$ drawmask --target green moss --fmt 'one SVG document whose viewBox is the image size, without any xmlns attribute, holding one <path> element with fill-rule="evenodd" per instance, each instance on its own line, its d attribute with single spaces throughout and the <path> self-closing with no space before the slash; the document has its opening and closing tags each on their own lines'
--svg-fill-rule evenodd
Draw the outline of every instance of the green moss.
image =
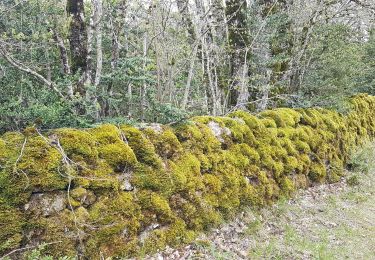
<svg viewBox="0 0 375 260">
<path fill-rule="evenodd" d="M 302 155 L 298 155 L 297 158 L 300 164 L 301 170 L 300 172 L 304 174 L 307 174 L 311 166 L 312 162 L 309 155 L 305 154 L 300 154 Z"/>
<path fill-rule="evenodd" d="M 95 163 L 98 157 L 98 152 L 96 148 L 96 143 L 95 139 L 91 134 L 87 132 L 82 130 L 70 129 L 61 129 L 56 131 L 56 133 L 59 137 L 61 144 L 68 157 L 74 161 L 79 162 L 85 162 L 89 164 Z"/>
<path fill-rule="evenodd" d="M 235 150 L 236 150 L 249 159 L 250 163 L 256 165 L 260 162 L 260 156 L 257 151 L 246 144 L 239 144 L 232 149 Z"/>
<path fill-rule="evenodd" d="M 322 182 L 326 176 L 326 167 L 322 163 L 318 163 L 314 162 L 313 164 L 312 162 L 311 168 L 308 175 L 311 181 L 316 182 Z"/>
<path fill-rule="evenodd" d="M 222 189 L 223 185 L 220 179 L 214 175 L 210 174 L 205 174 L 203 177 L 203 182 L 205 186 L 206 189 L 212 193 L 216 194 L 220 192 Z M 217 205 L 218 207 L 218 202 Z"/>
<path fill-rule="evenodd" d="M 107 124 L 105 124 L 89 130 L 88 132 L 94 137 L 96 142 L 100 145 L 104 145 L 116 143 L 120 141 L 121 141 L 121 134 L 120 129 L 113 125 Z"/>
<path fill-rule="evenodd" d="M 91 205 L 92 204 L 96 201 L 96 197 L 94 193 L 90 190 L 86 189 L 82 187 L 78 187 L 73 189 L 70 191 L 70 200 L 73 207 L 77 207 L 82 205 L 87 206 Z"/>
<path fill-rule="evenodd" d="M 2 139 L 0 139 L 0 164 L 3 168 L 4 166 L 5 161 L 5 157 L 7 153 L 7 151 L 5 141 Z"/>
<path fill-rule="evenodd" d="M 144 191 L 139 194 L 138 198 L 143 209 L 153 213 L 154 216 L 155 214 L 158 222 L 164 224 L 169 224 L 175 220 L 175 216 L 171 209 L 167 200 L 167 199 L 154 192 Z"/>
<path fill-rule="evenodd" d="M 113 173 L 113 169 L 108 163 L 103 160 L 97 160 L 95 167 L 83 167 L 79 172 L 79 176 L 73 179 L 73 184 L 79 186 L 95 190 L 99 189 L 106 189 L 111 188 L 118 189 L 119 185 L 119 181 L 117 177 Z"/>
<path fill-rule="evenodd" d="M 198 153 L 194 156 L 196 156 L 200 163 L 201 173 L 203 174 L 205 173 L 209 173 L 212 169 L 213 165 L 211 159 L 210 161 L 209 157 L 202 153 Z"/>
<path fill-rule="evenodd" d="M 4 201 L 3 202 L 0 196 L 0 255 L 6 252 L 16 248 L 20 246 L 23 237 L 22 232 L 23 234 L 23 226 L 26 224 L 23 214 L 18 210 L 10 206 L 6 205 Z"/>
<path fill-rule="evenodd" d="M 288 177 L 283 177 L 280 182 L 280 186 L 282 191 L 286 196 L 290 196 L 295 190 L 295 186 L 293 181 Z"/>
<path fill-rule="evenodd" d="M 160 158 L 157 155 L 154 147 L 150 140 L 148 140 L 142 132 L 138 129 L 131 126 L 123 125 L 121 129 L 127 140 L 129 145 L 134 152 L 138 161 L 147 165 L 158 168 L 161 168 L 162 163 Z"/>
<path fill-rule="evenodd" d="M 171 208 L 170 208 L 167 200 L 157 194 L 153 193 L 151 196 L 150 200 L 151 206 L 150 204 L 152 211 L 153 211 L 157 214 L 159 218 L 162 222 L 171 220 L 173 218 L 173 214 Z"/>
<path fill-rule="evenodd" d="M 344 176 L 344 164 L 342 160 L 337 157 L 339 156 L 334 156 L 334 158 L 332 158 L 330 162 L 329 169 L 327 172 L 327 181 L 330 183 L 334 183 L 339 181 L 342 176 Z"/>
<path fill-rule="evenodd" d="M 24 153 L 20 161 L 17 166 L 17 170 L 23 172 L 27 174 L 32 186 L 36 189 L 44 191 L 63 189 L 67 186 L 67 179 L 63 177 L 59 174 L 58 170 L 61 164 L 62 157 L 59 151 L 51 146 L 47 143 L 40 137 L 35 137 L 33 138 L 29 138 L 24 150 Z"/>
<path fill-rule="evenodd" d="M 307 125 L 312 126 L 310 127 L 316 128 L 320 125 L 321 121 L 320 117 L 319 116 L 319 112 L 315 109 L 307 109 L 303 110 L 298 110 L 300 111 L 302 116 L 301 119 L 301 123 Z"/>
<path fill-rule="evenodd" d="M 258 143 L 252 131 L 248 125 L 247 125 L 243 119 L 237 118 L 232 119 L 230 118 L 223 118 L 222 121 L 223 122 L 225 127 L 229 129 L 231 133 L 232 141 L 235 143 L 245 143 L 252 146 L 256 146 L 259 144 Z"/>
<path fill-rule="evenodd" d="M 168 193 L 172 193 L 171 182 L 171 176 L 164 170 L 156 170 L 150 166 L 140 164 L 135 167 L 133 175 L 133 183 L 135 187 L 142 189 L 148 189 L 161 192 Z"/>
<path fill-rule="evenodd" d="M 173 186 L 177 188 L 177 190 L 182 191 L 182 190 L 187 191 L 194 192 L 194 191 L 203 187 L 203 183 L 201 177 L 201 164 L 197 157 L 190 153 L 186 153 L 181 156 L 178 160 L 171 164 L 171 175 L 173 182 Z"/>
<path fill-rule="evenodd" d="M 119 127 L 107 124 L 89 130 L 60 129 L 53 131 L 44 140 L 32 127 L 20 133 L 6 133 L 0 139 L 0 252 L 5 252 L 18 247 L 28 239 L 49 242 L 63 239 L 62 245 L 54 245 L 48 249 L 56 258 L 60 254 L 74 255 L 79 244 L 78 233 L 85 249 L 82 253 L 90 259 L 100 254 L 104 257 L 131 257 L 154 252 L 168 245 L 175 246 L 189 242 L 201 231 L 214 227 L 246 205 L 258 206 L 266 205 L 283 196 L 289 196 L 297 189 L 320 183 L 338 181 L 343 175 L 343 171 L 351 150 L 375 135 L 375 98 L 364 94 L 352 99 L 352 110 L 346 115 L 323 109 L 277 109 L 265 111 L 256 116 L 239 110 L 226 117 L 196 117 L 189 121 L 180 123 L 172 127 L 162 126 L 140 129 L 126 125 Z M 47 217 L 38 217 L 19 211 L 29 200 L 32 192 L 43 193 L 66 189 L 71 178 L 70 203 L 74 209 L 65 209 Z M 132 186 L 132 191 L 123 192 L 125 174 L 126 182 Z M 221 136 L 216 136 L 212 128 L 224 130 Z M 57 137 L 65 151 L 58 150 Z M 69 158 L 63 161 L 64 151 Z"/>
<path fill-rule="evenodd" d="M 263 126 L 260 120 L 255 116 L 248 113 L 244 111 L 237 111 L 230 114 L 229 113 L 229 117 L 234 118 L 238 118 L 242 119 L 249 128 L 256 131 L 260 130 L 262 127 Z"/>
<path fill-rule="evenodd" d="M 173 246 L 179 245 L 183 243 L 188 243 L 193 241 L 196 236 L 194 232 L 186 229 L 186 224 L 182 220 L 178 220 L 163 229 L 158 229 L 152 232 L 149 236 L 144 243 L 142 250 L 144 254 L 149 253 L 154 253 L 160 249 L 163 249 L 167 244 Z"/>
<path fill-rule="evenodd" d="M 185 150 L 187 150 L 197 154 L 200 153 L 210 153 L 221 149 L 221 145 L 220 141 L 216 138 L 210 128 L 206 125 L 202 123 L 198 122 L 193 122 L 193 121 L 178 125 L 175 129 L 175 133 L 178 139 L 181 143 Z"/>
<path fill-rule="evenodd" d="M 99 157 L 103 159 L 111 166 L 112 166 L 115 171 L 122 172 L 125 168 L 134 167 L 137 162 L 136 156 L 135 155 L 130 147 L 124 143 L 116 143 L 114 144 L 108 144 L 104 146 L 102 146 L 98 149 L 99 153 Z"/>
<path fill-rule="evenodd" d="M 101 252 L 108 256 L 118 255 L 121 256 L 128 256 L 133 254 L 136 249 L 136 244 L 134 240 L 140 229 L 143 217 L 141 213 L 141 208 L 136 201 L 133 195 L 125 192 L 120 193 L 109 197 L 100 197 L 96 203 L 89 209 L 89 216 L 87 220 L 87 225 L 98 226 L 89 238 L 86 244 L 88 246 L 87 250 L 93 258 Z"/>
<path fill-rule="evenodd" d="M 169 159 L 173 157 L 178 155 L 182 150 L 182 146 L 173 131 L 169 129 L 165 130 L 161 133 L 158 133 L 149 128 L 145 130 L 145 131 L 147 135 L 150 139 L 153 144 L 154 144 L 156 151 L 161 157 L 165 159 Z"/>
<path fill-rule="evenodd" d="M 191 230 L 188 230 L 184 221 L 180 219 L 179 219 L 169 226 L 169 228 L 165 231 L 166 233 L 166 243 L 171 246 L 177 246 L 181 244 L 184 244 L 191 243 L 196 236 L 195 232 Z"/>
<path fill-rule="evenodd" d="M 277 128 L 277 125 L 275 121 L 271 118 L 264 118 L 260 120 L 266 128 Z"/>
<path fill-rule="evenodd" d="M 212 227 L 217 225 L 222 222 L 222 217 L 220 213 L 214 207 L 218 207 L 217 196 L 209 191 L 205 192 L 204 190 L 204 194 L 200 193 L 181 194 L 177 194 L 171 197 L 171 207 L 177 212 L 179 217 L 184 220 L 189 230 L 201 231 L 206 230 Z"/>
<path fill-rule="evenodd" d="M 260 113 L 259 116 L 263 118 L 270 118 L 274 120 L 278 127 L 285 127 L 287 126 L 294 127 L 299 123 L 301 116 L 298 112 L 292 109 L 284 108 L 277 108 L 279 109 L 265 111 Z"/>
<path fill-rule="evenodd" d="M 286 173 L 290 173 L 297 169 L 302 170 L 300 167 L 301 164 L 300 163 L 296 157 L 288 156 L 285 161 L 284 164 L 284 169 Z"/>
<path fill-rule="evenodd" d="M 155 230 L 150 234 L 144 242 L 141 249 L 141 255 L 143 256 L 149 253 L 153 254 L 162 249 L 166 247 L 167 244 L 166 239 L 166 235 L 164 231 L 162 230 Z"/>
<path fill-rule="evenodd" d="M 286 138 L 280 138 L 279 141 L 280 145 L 286 150 L 288 155 L 292 156 L 296 156 L 298 153 L 297 149 L 296 149 L 294 144 L 290 139 Z"/>
<path fill-rule="evenodd" d="M 18 133 L 8 134 L 3 136 L 7 148 L 3 155 L 5 160 L 3 165 L 0 169 L 0 197 L 2 197 L 10 204 L 23 204 L 27 202 L 28 198 L 33 191 L 49 191 L 63 189 L 67 186 L 67 179 L 63 177 L 59 172 L 62 157 L 60 153 L 42 138 L 38 136 L 31 136 L 24 138 Z"/>
<path fill-rule="evenodd" d="M 311 150 L 309 144 L 305 142 L 301 141 L 300 142 L 299 140 L 294 142 L 295 147 L 299 152 L 306 153 L 306 154 L 310 152 Z"/>
</svg>

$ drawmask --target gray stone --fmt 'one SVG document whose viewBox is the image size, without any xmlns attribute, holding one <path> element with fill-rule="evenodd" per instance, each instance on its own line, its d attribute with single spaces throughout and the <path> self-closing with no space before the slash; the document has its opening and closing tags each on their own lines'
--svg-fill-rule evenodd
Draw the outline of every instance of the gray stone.
<svg viewBox="0 0 375 260">
<path fill-rule="evenodd" d="M 24 207 L 25 211 L 30 212 L 38 216 L 42 215 L 44 217 L 52 215 L 65 209 L 67 202 L 66 194 L 63 194 L 65 193 L 60 191 L 58 192 L 53 192 L 33 194 L 32 195 L 28 203 L 24 205 Z"/>
<path fill-rule="evenodd" d="M 217 122 L 211 121 L 208 124 L 208 126 L 211 130 L 215 136 L 219 141 L 223 143 L 224 141 L 224 140 L 223 136 L 225 135 L 230 136 L 231 134 L 231 130 L 226 127 L 221 127 Z"/>
<path fill-rule="evenodd" d="M 133 191 L 134 189 L 130 181 L 131 177 L 131 174 L 129 173 L 124 173 L 118 176 L 118 180 L 120 181 L 121 185 L 120 184 L 120 189 L 124 191 Z"/>
</svg>

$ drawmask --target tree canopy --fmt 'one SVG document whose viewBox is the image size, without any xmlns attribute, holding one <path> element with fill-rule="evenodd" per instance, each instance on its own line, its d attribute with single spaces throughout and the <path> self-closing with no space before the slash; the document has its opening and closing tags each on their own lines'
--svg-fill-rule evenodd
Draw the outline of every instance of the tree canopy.
<svg viewBox="0 0 375 260">
<path fill-rule="evenodd" d="M 334 107 L 344 111 L 347 97 L 360 92 L 375 93 L 375 34 L 374 30 L 375 4 L 369 0 L 318 0 L 308 1 L 254 0 L 250 1 L 214 0 L 170 0 L 164 1 L 138 0 L 134 1 L 120 0 L 62 0 L 5 0 L 0 2 L 0 84 L 2 91 L 0 98 L 0 131 L 16 130 L 31 125 L 36 125 L 46 129 L 66 126 L 85 127 L 102 122 L 158 122 L 165 123 L 178 121 L 190 116 L 199 114 L 222 115 L 237 109 L 257 111 L 280 106 L 299 107 L 315 106 Z"/>
</svg>

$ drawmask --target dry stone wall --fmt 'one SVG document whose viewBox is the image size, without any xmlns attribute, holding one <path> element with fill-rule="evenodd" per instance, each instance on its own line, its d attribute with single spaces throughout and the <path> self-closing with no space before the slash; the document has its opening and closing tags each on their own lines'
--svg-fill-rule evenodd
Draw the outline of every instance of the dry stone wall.
<svg viewBox="0 0 375 260">
<path fill-rule="evenodd" d="M 297 189 L 301 189 L 324 182 L 335 182 L 341 177 L 350 152 L 354 147 L 375 136 L 375 96 L 359 95 L 351 99 L 352 110 L 344 115 L 328 110 L 316 108 L 295 110 L 284 108 L 267 111 L 254 115 L 241 111 L 234 112 L 226 117 L 198 117 L 172 126 L 154 125 L 141 129 L 126 125 L 103 125 L 93 129 L 59 129 L 43 134 L 31 128 L 21 132 L 5 133 L 0 139 L 0 256 L 17 248 L 37 245 L 43 242 L 59 242 L 46 247 L 51 255 L 81 255 L 92 259 L 111 256 L 125 257 L 151 253 L 168 245 L 173 246 L 191 242 L 197 234 L 219 224 L 244 206 L 260 206 L 269 204 L 283 196 L 289 196 Z"/>
</svg>

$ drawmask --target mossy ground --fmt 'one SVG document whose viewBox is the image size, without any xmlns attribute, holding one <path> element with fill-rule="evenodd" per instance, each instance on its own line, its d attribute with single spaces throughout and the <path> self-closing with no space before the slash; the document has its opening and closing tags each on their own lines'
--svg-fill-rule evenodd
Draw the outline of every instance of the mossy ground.
<svg viewBox="0 0 375 260">
<path fill-rule="evenodd" d="M 0 254 L 16 248 L 40 241 L 50 242 L 62 236 L 66 243 L 50 253 L 58 255 L 79 253 L 92 258 L 100 255 L 125 257 L 153 252 L 167 245 L 176 245 L 189 242 L 200 232 L 217 225 L 243 207 L 267 205 L 280 198 L 290 196 L 299 188 L 305 188 L 320 183 L 337 181 L 347 161 L 349 153 L 354 147 L 375 136 L 375 97 L 361 95 L 352 99 L 353 110 L 346 116 L 335 112 L 321 109 L 292 110 L 283 108 L 263 112 L 255 116 L 242 111 L 237 111 L 225 117 L 198 117 L 171 127 L 164 126 L 139 129 L 126 125 L 121 126 L 105 125 L 90 130 L 58 129 L 42 135 L 31 128 L 22 133 L 7 133 L 0 138 L 0 208 L 2 212 L 0 219 Z M 65 191 L 68 203 L 66 208 L 50 216 L 37 217 L 25 208 L 32 194 L 50 193 L 56 191 Z"/>
</svg>

